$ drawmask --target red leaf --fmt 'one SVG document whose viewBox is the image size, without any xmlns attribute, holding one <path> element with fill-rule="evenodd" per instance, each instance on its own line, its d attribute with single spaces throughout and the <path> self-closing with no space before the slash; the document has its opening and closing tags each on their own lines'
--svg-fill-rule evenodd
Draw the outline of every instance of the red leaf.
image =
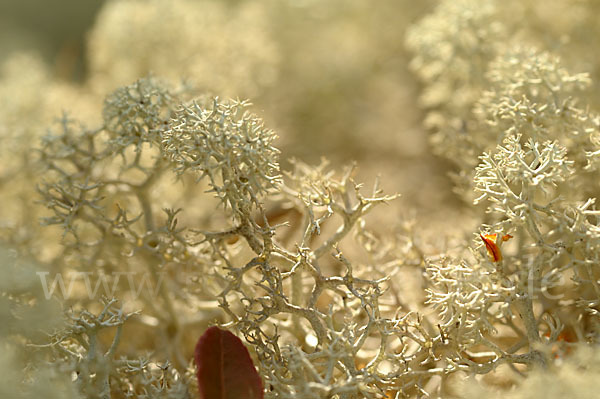
<svg viewBox="0 0 600 399">
<path fill-rule="evenodd" d="M 228 331 L 222 330 L 217 327 L 210 327 L 199 339 L 195 349 L 195 360 L 198 370 L 198 380 L 201 399 L 263 399 L 263 389 L 262 382 L 255 368 L 248 351 L 240 339 Z"/>
</svg>

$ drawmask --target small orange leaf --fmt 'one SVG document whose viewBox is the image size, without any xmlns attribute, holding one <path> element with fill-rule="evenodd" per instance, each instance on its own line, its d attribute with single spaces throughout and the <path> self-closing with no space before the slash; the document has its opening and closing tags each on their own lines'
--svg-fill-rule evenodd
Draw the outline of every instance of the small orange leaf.
<svg viewBox="0 0 600 399">
<path fill-rule="evenodd" d="M 502 254 L 499 247 L 497 246 L 496 241 L 497 234 L 493 233 L 495 234 L 480 235 L 480 237 L 484 243 L 490 257 L 493 262 L 498 262 L 502 260 Z"/>
<path fill-rule="evenodd" d="M 570 355 L 573 351 L 573 347 L 564 343 L 572 343 L 579 342 L 576 333 L 571 329 L 565 329 L 557 336 L 556 340 L 551 347 L 551 352 L 554 358 L 556 359 Z M 549 331 L 544 334 L 545 337 L 550 337 L 551 335 Z"/>
</svg>

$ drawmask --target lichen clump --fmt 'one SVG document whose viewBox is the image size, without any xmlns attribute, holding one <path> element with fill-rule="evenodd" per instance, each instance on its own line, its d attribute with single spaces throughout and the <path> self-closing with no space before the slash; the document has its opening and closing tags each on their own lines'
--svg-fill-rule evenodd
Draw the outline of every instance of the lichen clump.
<svg viewBox="0 0 600 399">
<path fill-rule="evenodd" d="M 296 20 L 289 5 L 185 0 L 108 2 L 90 36 L 90 76 L 80 87 L 54 81 L 43 65 L 27 55 L 12 59 L 0 84 L 0 132 L 4 141 L 0 188 L 9 194 L 0 213 L 0 312 L 0 392 L 1 397 L 102 398 L 198 398 L 193 351 L 198 337 L 214 324 L 239 336 L 250 353 L 269 399 L 329 398 L 333 399 L 455 397 L 594 397 L 593 383 L 598 374 L 600 219 L 596 204 L 600 169 L 599 62 L 592 57 L 594 40 L 579 40 L 596 32 L 597 2 L 560 0 L 543 7 L 534 1 L 442 0 L 398 38 L 398 52 L 412 59 L 415 113 L 421 109 L 432 152 L 445 160 L 456 195 L 453 203 L 439 204 L 435 229 L 422 216 L 408 217 L 398 195 L 382 189 L 396 168 L 379 178 L 361 178 L 356 163 L 344 168 L 292 159 L 286 153 L 290 131 L 270 119 L 263 106 L 221 95 L 254 94 L 272 110 L 303 110 L 311 100 L 280 93 L 308 93 L 328 80 L 306 70 L 309 82 L 287 81 L 286 72 L 299 72 L 283 56 L 294 32 L 283 33 L 287 18 L 299 26 L 328 13 L 337 26 L 351 26 L 336 66 L 343 69 L 337 84 L 365 76 L 357 56 L 367 40 L 351 21 L 364 23 L 359 2 L 338 16 L 329 6 L 306 1 L 294 6 L 306 20 Z M 348 120 L 373 121 L 384 111 L 356 96 L 361 112 Z M 74 111 L 61 113 L 53 107 L 72 101 Z M 315 112 L 334 97 L 315 100 Z M 273 119 L 299 121 L 300 113 Z M 8 102 L 20 86 L 20 101 Z M 29 81 L 18 72 L 26 64 Z M 451 214 L 460 214 L 460 223 L 452 223 Z M 34 95 L 39 86 L 48 96 Z"/>
</svg>

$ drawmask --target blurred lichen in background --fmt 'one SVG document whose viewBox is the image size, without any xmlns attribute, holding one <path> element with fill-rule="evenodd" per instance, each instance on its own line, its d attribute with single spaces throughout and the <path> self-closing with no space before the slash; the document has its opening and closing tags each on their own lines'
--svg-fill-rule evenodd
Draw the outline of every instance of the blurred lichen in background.
<svg viewBox="0 0 600 399">
<path fill-rule="evenodd" d="M 0 115 L 0 314 L 0 396 L 10 398 L 199 398 L 192 357 L 195 341 L 211 325 L 217 324 L 242 338 L 256 364 L 268 398 L 594 397 L 593 382 L 598 372 L 600 221 L 595 206 L 600 148 L 599 89 L 600 65 L 594 52 L 600 30 L 594 17 L 600 8 L 594 0 L 521 1 L 473 0 L 407 1 L 317 0 L 111 0 L 101 3 L 64 1 L 59 5 L 31 0 L 1 4 Z"/>
</svg>

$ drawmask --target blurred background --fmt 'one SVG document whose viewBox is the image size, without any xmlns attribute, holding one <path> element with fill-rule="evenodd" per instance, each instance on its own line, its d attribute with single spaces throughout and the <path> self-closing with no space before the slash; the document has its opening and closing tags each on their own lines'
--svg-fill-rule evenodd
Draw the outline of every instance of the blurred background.
<svg viewBox="0 0 600 399">
<path fill-rule="evenodd" d="M 406 28 L 432 10 L 436 1 L 382 0 L 376 3 L 362 0 L 239 1 L 235 0 L 127 0 L 95 1 L 62 0 L 56 3 L 40 0 L 0 1 L 0 61 L 1 65 L 0 102 L 7 104 L 0 117 L 7 131 L 26 130 L 31 137 L 39 137 L 62 111 L 67 111 L 91 124 L 99 120 L 103 97 L 115 89 L 150 73 L 175 84 L 183 79 L 201 92 L 227 97 L 250 98 L 253 108 L 280 137 L 278 146 L 282 151 L 281 163 L 285 169 L 292 157 L 315 165 L 325 156 L 337 170 L 354 161 L 358 162 L 358 180 L 370 184 L 379 174 L 385 191 L 402 193 L 402 199 L 385 211 L 382 220 L 411 211 L 428 224 L 448 225 L 449 209 L 458 209 L 459 201 L 452 192 L 451 183 L 447 178 L 447 164 L 431 155 L 422 125 L 423 114 L 417 103 L 420 87 L 408 68 L 410 57 L 404 47 Z M 27 114 L 28 126 L 23 126 L 23 114 Z M 15 100 L 14 91 L 19 91 L 20 99 Z"/>
<path fill-rule="evenodd" d="M 80 1 L 76 0 L 61 0 L 57 2 L 50 2 L 39 0 L 8 0 L 0 2 L 0 62 L 4 62 L 16 53 L 24 51 L 34 52 L 40 55 L 59 78 L 81 82 L 84 78 L 85 70 L 85 41 L 86 33 L 91 27 L 103 3 L 99 0 Z"/>
</svg>

